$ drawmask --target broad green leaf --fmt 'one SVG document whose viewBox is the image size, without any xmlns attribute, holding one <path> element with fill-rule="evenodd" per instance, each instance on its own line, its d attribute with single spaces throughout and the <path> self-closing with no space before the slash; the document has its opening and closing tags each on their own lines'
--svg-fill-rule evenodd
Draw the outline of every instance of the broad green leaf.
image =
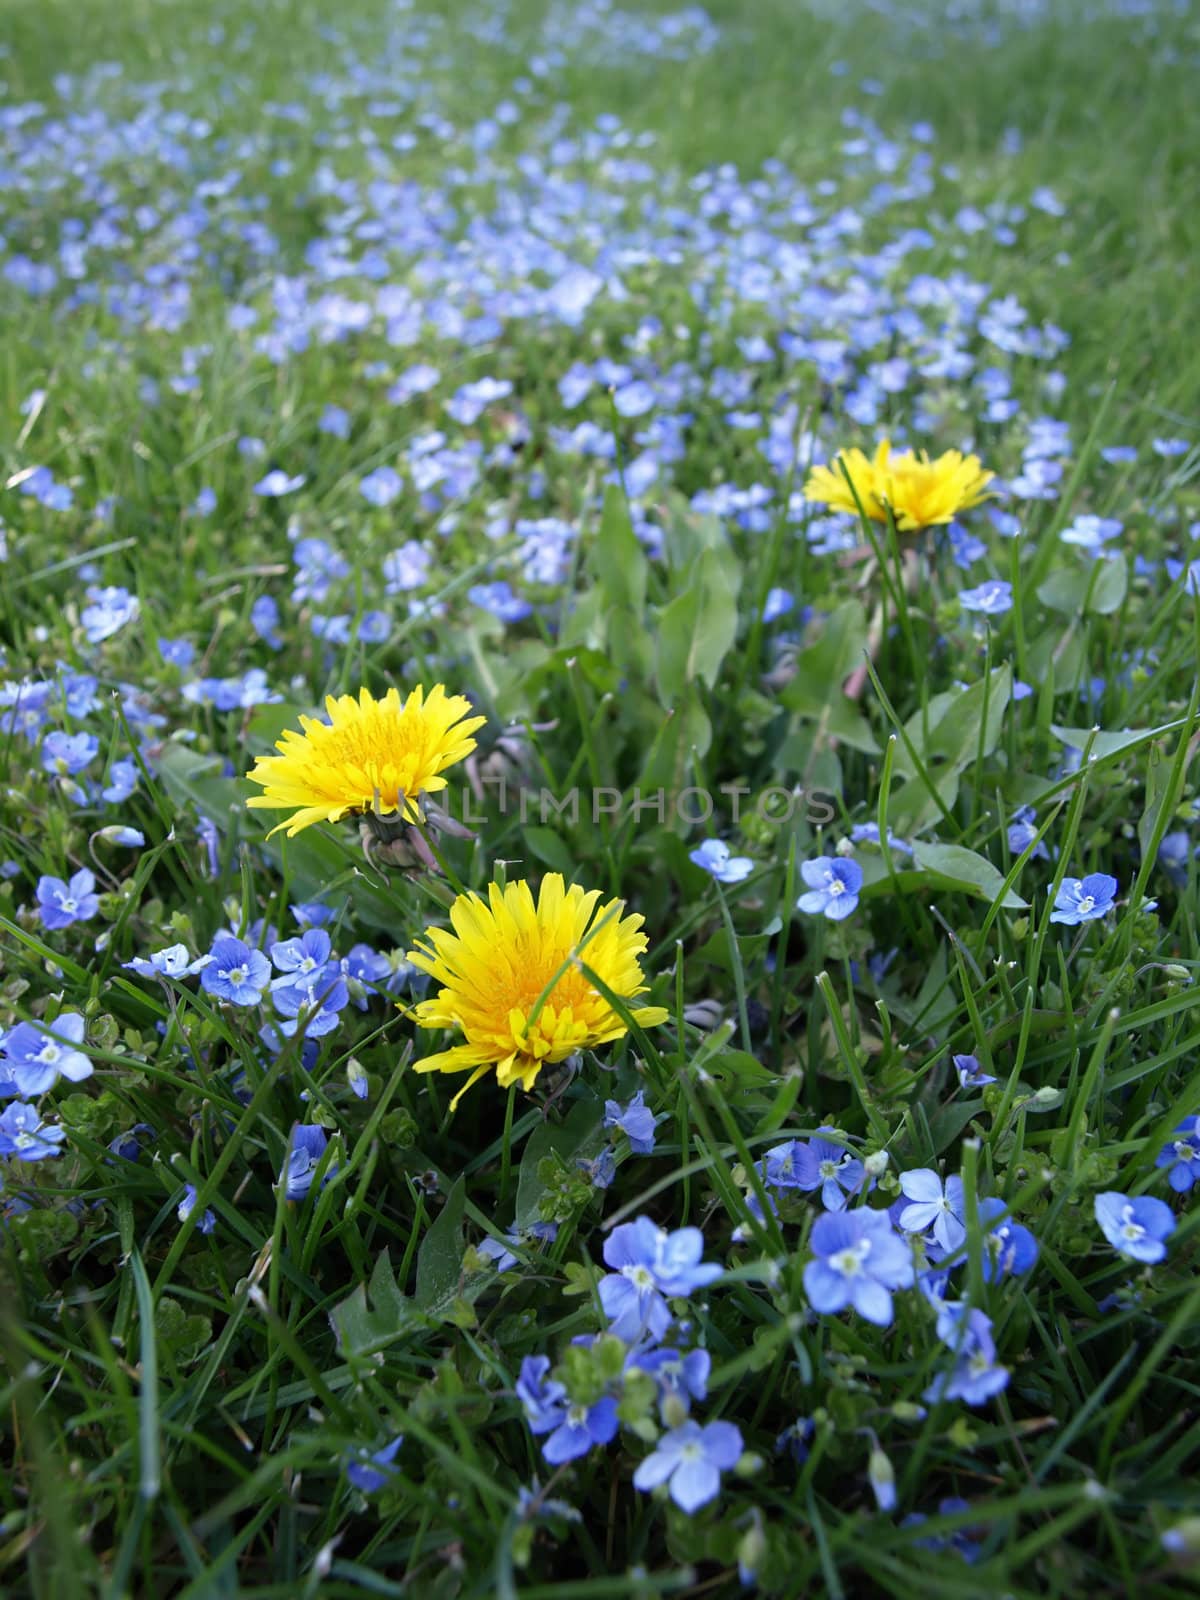
<svg viewBox="0 0 1200 1600">
<path fill-rule="evenodd" d="M 559 633 L 560 644 L 569 651 L 576 647 L 584 647 L 603 652 L 607 642 L 607 607 L 604 594 L 598 586 L 574 593 Z"/>
<path fill-rule="evenodd" d="M 1103 762 L 1181 728 L 1184 718 L 1151 729 L 1104 731 L 1097 732 L 1091 746 L 1090 759 L 1092 763 Z M 1062 743 L 1081 751 L 1085 749 L 1095 729 L 1067 727 L 1051 724 L 1051 731 Z"/>
<path fill-rule="evenodd" d="M 867 620 L 861 601 L 851 599 L 843 603 L 826 618 L 819 638 L 797 654 L 795 676 L 782 692 L 781 699 L 793 709 L 815 714 L 838 692 L 847 677 L 861 663 L 867 640 Z"/>
<path fill-rule="evenodd" d="M 949 983 L 947 947 L 944 942 L 938 945 L 932 958 L 928 963 L 920 989 L 914 1001 L 902 995 L 889 994 L 888 1005 L 894 1015 L 925 1037 L 936 1037 L 942 1028 L 953 1020 L 958 1011 L 958 1001 L 953 985 Z"/>
<path fill-rule="evenodd" d="M 796 656 L 795 675 L 779 694 L 782 703 L 802 717 L 817 719 L 827 734 L 867 753 L 877 753 L 879 747 L 866 720 L 843 692 L 843 684 L 863 659 L 867 637 L 867 621 L 861 602 L 852 599 L 841 604 L 826 620 L 819 638 Z"/>
<path fill-rule="evenodd" d="M 424 1326 L 422 1319 L 415 1312 L 412 1303 L 397 1287 L 388 1251 L 384 1250 L 377 1259 L 368 1285 L 360 1285 L 331 1311 L 330 1318 L 340 1353 L 350 1359 L 369 1357 Z"/>
<path fill-rule="evenodd" d="M 942 812 L 925 781 L 918 776 L 905 783 L 889 802 L 889 823 L 894 833 L 900 837 L 920 831 L 941 819 Z M 933 781 L 936 792 L 947 810 L 953 807 L 958 795 L 959 773 L 955 768 L 942 773 Z"/>
<path fill-rule="evenodd" d="M 547 685 L 560 686 L 568 663 L 572 663 L 589 685 L 600 694 L 615 692 L 619 683 L 619 674 L 609 656 L 600 651 L 584 646 L 570 647 L 562 646 L 548 653 L 542 648 L 540 660 L 526 668 L 523 681 L 524 699 L 527 704 L 536 703 L 537 692 Z"/>
<path fill-rule="evenodd" d="M 606 491 L 600 524 L 588 554 L 588 565 L 604 594 L 607 606 L 628 611 L 639 624 L 645 607 L 647 575 L 647 563 L 644 551 L 633 529 L 625 499 L 618 485 L 609 485 Z"/>
<path fill-rule="evenodd" d="M 984 1112 L 984 1101 L 980 1098 L 966 1101 L 953 1101 L 937 1107 L 930 1107 L 928 1115 L 928 1127 L 936 1155 L 941 1155 L 963 1131 L 971 1120 Z"/>
<path fill-rule="evenodd" d="M 300 715 L 314 715 L 314 708 L 308 707 L 302 708 L 288 702 L 263 705 L 256 709 L 247 727 L 246 743 L 253 753 L 269 753 L 288 728 L 301 732 Z"/>
<path fill-rule="evenodd" d="M 1138 842 L 1143 856 L 1149 851 L 1154 831 L 1157 825 L 1163 802 L 1170 786 L 1171 765 L 1153 744 L 1149 752 L 1149 761 L 1145 784 L 1145 805 L 1137 827 Z"/>
<path fill-rule="evenodd" d="M 661 792 L 664 797 L 662 822 L 671 821 L 672 798 L 684 787 L 694 759 L 703 759 L 711 746 L 712 726 L 695 687 L 688 690 L 674 707 L 664 713 L 660 711 L 661 722 L 638 779 L 638 794 L 645 803 L 638 815 L 649 823 L 659 821 L 654 798 Z"/>
<path fill-rule="evenodd" d="M 685 498 L 676 491 L 671 491 L 667 497 L 667 514 L 664 527 L 664 554 L 668 568 L 674 576 L 688 570 L 698 555 L 704 550 L 724 547 L 727 543 L 727 536 L 721 520 L 713 515 L 696 513 Z"/>
<path fill-rule="evenodd" d="M 1085 612 L 1103 615 L 1111 614 L 1120 608 L 1125 598 L 1128 582 L 1127 562 L 1123 556 L 1090 564 L 1085 569 L 1065 568 L 1053 573 L 1037 590 L 1038 598 L 1048 607 L 1065 615 L 1077 617 Z"/>
<path fill-rule="evenodd" d="M 686 589 L 658 612 L 656 670 L 660 697 L 667 706 L 677 703 L 688 686 L 700 678 L 710 689 L 715 686 L 723 660 L 735 642 L 737 631 L 737 599 L 741 578 L 740 564 L 728 547 L 704 550 L 692 565 Z"/>
<path fill-rule="evenodd" d="M 914 863 L 938 881 L 991 902 L 999 896 L 1005 876 L 987 859 L 961 846 L 918 841 L 914 846 Z M 1010 888 L 1001 902 L 1004 909 L 1018 910 L 1027 909 L 1027 903 Z"/>
<path fill-rule="evenodd" d="M 1085 631 L 1072 622 L 1060 636 L 1054 628 L 1041 629 L 1030 642 L 1027 670 L 1030 681 L 1040 687 L 1049 681 L 1053 690 L 1060 693 L 1081 684 L 1087 674 L 1087 644 Z"/>
<path fill-rule="evenodd" d="M 710 963 L 732 973 L 733 965 L 727 932 L 722 925 L 688 958 Z M 746 968 L 761 957 L 771 943 L 770 935 L 764 933 L 752 934 L 738 934 L 737 941 L 743 964 Z"/>
<path fill-rule="evenodd" d="M 462 1221 L 465 1204 L 465 1180 L 461 1175 L 451 1189 L 440 1212 L 426 1232 L 418 1251 L 417 1260 L 415 1304 L 426 1315 L 439 1316 L 452 1305 L 460 1290 L 463 1250 Z"/>
<path fill-rule="evenodd" d="M 753 1055 L 742 1050 L 722 1050 L 704 1059 L 704 1072 L 717 1079 L 726 1091 L 775 1083 L 779 1082 L 779 1077 Z"/>
<path fill-rule="evenodd" d="M 576 869 L 576 860 L 565 840 L 550 828 L 532 825 L 524 828 L 521 836 L 524 844 L 538 860 L 553 870 L 561 873 L 569 882 Z"/>
<path fill-rule="evenodd" d="M 933 696 L 923 712 L 917 711 L 905 724 L 905 733 L 931 775 L 939 778 L 946 769 L 959 773 L 974 762 L 981 748 L 985 756 L 993 751 L 1001 734 L 1004 714 L 1011 700 L 1012 672 L 1007 663 L 991 671 L 989 680 L 982 679 L 964 689 L 956 689 Z M 912 779 L 918 774 L 905 740 L 897 740 L 893 769 L 901 776 Z"/>
</svg>

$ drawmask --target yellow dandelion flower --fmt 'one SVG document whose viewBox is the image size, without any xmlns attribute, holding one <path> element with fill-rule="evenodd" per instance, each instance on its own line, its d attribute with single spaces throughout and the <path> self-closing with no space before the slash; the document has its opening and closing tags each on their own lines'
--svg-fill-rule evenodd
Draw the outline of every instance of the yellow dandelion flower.
<svg viewBox="0 0 1200 1600">
<path fill-rule="evenodd" d="M 404 821 L 420 821 L 417 796 L 446 788 L 443 772 L 475 750 L 476 741 L 470 736 L 487 718 L 467 715 L 474 709 L 464 696 L 450 696 L 439 683 L 426 695 L 420 685 L 402 702 L 395 687 L 377 701 L 364 687 L 357 696 L 327 697 L 328 723 L 301 715 L 302 733 L 289 728 L 275 746 L 280 755 L 260 757 L 247 776 L 265 791 L 247 800 L 249 808 L 293 809 L 293 815 L 271 831 L 286 827 L 289 837 L 317 822 L 334 822 L 350 813 L 372 811 L 381 816 L 403 812 Z"/>
<path fill-rule="evenodd" d="M 858 515 L 858 506 L 842 469 L 843 464 L 868 515 L 880 520 L 887 519 L 876 497 L 876 491 L 880 481 L 880 468 L 886 466 L 890 449 L 889 443 L 885 441 L 878 447 L 874 460 L 857 447 L 838 452 L 829 464 L 812 467 L 804 491 L 807 501 L 826 505 L 832 510 Z"/>
<path fill-rule="evenodd" d="M 453 931 L 432 926 L 406 958 L 443 986 L 407 1013 L 424 1029 L 461 1029 L 465 1041 L 414 1063 L 416 1072 L 470 1072 L 470 1078 L 452 1101 L 452 1109 L 477 1080 L 494 1070 L 502 1088 L 518 1082 L 529 1092 L 544 1065 L 560 1062 L 575 1052 L 623 1037 L 626 1025 L 580 969 L 584 964 L 617 996 L 629 1003 L 646 989 L 638 959 L 647 948 L 640 915 L 622 916 L 624 902 L 615 899 L 600 906 L 600 891 L 565 886 L 562 875 L 549 872 L 542 880 L 536 903 L 526 880 L 489 888 L 488 903 L 472 892 L 458 896 L 449 911 Z M 630 1007 L 630 1015 L 642 1026 L 658 1025 L 670 1014 L 664 1007 Z"/>
<path fill-rule="evenodd" d="M 838 453 L 831 464 L 813 468 L 804 488 L 807 500 L 828 505 L 832 509 L 857 515 L 859 508 L 840 465 L 844 465 L 868 518 L 885 523 L 889 506 L 899 532 L 911 532 L 951 522 L 959 513 L 975 506 L 989 496 L 987 486 L 996 475 L 983 467 L 979 457 L 951 450 L 931 461 L 926 452 L 905 451 L 893 454 L 889 440 L 883 440 L 871 459 L 856 447 Z"/>
</svg>

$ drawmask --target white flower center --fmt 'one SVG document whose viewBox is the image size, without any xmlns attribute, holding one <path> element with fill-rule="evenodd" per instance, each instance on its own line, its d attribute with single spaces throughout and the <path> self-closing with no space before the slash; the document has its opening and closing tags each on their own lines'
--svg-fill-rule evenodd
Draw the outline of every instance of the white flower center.
<svg viewBox="0 0 1200 1600">
<path fill-rule="evenodd" d="M 227 980 L 231 985 L 239 986 L 246 982 L 248 975 L 248 968 L 244 965 L 229 969 L 227 976 Z"/>
<path fill-rule="evenodd" d="M 25 1131 L 20 1131 L 15 1136 L 13 1141 L 18 1149 L 26 1149 L 38 1143 L 34 1135 Z"/>
<path fill-rule="evenodd" d="M 1187 1139 L 1174 1142 L 1174 1148 L 1177 1161 L 1190 1162 L 1196 1159 L 1197 1150 Z"/>
<path fill-rule="evenodd" d="M 55 1066 L 61 1058 L 62 1052 L 59 1046 L 48 1040 L 34 1059 L 43 1065 Z"/>
<path fill-rule="evenodd" d="M 73 913 L 77 910 L 77 901 L 72 896 L 59 894 L 57 897 L 60 907 L 64 912 Z"/>
<path fill-rule="evenodd" d="M 1132 1206 L 1127 1206 L 1123 1209 L 1122 1218 L 1121 1235 L 1123 1239 L 1133 1242 L 1143 1237 L 1146 1231 L 1144 1227 L 1133 1220 Z"/>
<path fill-rule="evenodd" d="M 829 1265 L 842 1276 L 853 1276 L 862 1273 L 862 1265 L 870 1250 L 870 1240 L 863 1240 L 838 1252 L 829 1258 Z"/>
<path fill-rule="evenodd" d="M 845 891 L 845 884 L 839 879 L 830 874 L 827 879 L 827 885 L 829 894 L 834 897 L 842 895 Z"/>
<path fill-rule="evenodd" d="M 1091 911 L 1095 905 L 1095 898 L 1090 895 L 1085 895 L 1080 899 L 1078 908 L 1080 912 L 1085 914 Z"/>
<path fill-rule="evenodd" d="M 567 1419 L 569 1425 L 575 1427 L 582 1427 L 586 1421 L 587 1407 L 580 1404 L 574 1404 L 568 1408 Z"/>
<path fill-rule="evenodd" d="M 652 1275 L 646 1267 L 640 1264 L 630 1264 L 621 1269 L 623 1275 L 642 1293 L 654 1289 L 654 1280 Z"/>
<path fill-rule="evenodd" d="M 680 1460 L 684 1462 L 691 1462 L 703 1460 L 703 1449 L 698 1442 L 692 1441 L 682 1447 L 680 1454 Z"/>
<path fill-rule="evenodd" d="M 823 1160 L 819 1166 L 820 1177 L 825 1181 L 836 1177 L 845 1158 L 838 1161 L 830 1159 Z"/>
<path fill-rule="evenodd" d="M 311 972 L 316 968 L 317 964 L 314 958 L 310 956 L 305 956 L 300 962 L 298 970 L 303 973 L 307 973 Z"/>
</svg>

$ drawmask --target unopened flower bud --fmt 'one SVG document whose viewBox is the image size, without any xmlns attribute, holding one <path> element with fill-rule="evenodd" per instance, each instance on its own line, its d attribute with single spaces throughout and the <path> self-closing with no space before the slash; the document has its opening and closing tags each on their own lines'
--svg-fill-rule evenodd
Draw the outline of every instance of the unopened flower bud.
<svg viewBox="0 0 1200 1600">
<path fill-rule="evenodd" d="M 760 1516 L 756 1513 L 753 1522 L 739 1542 L 737 1549 L 737 1561 L 739 1577 L 743 1584 L 749 1586 L 755 1583 L 759 1568 L 766 1553 L 766 1541 Z"/>
<path fill-rule="evenodd" d="M 886 1512 L 892 1511 L 896 1504 L 895 1479 L 893 1467 L 888 1457 L 877 1445 L 871 1452 L 869 1460 L 868 1473 L 870 1483 L 880 1510 Z"/>
<path fill-rule="evenodd" d="M 1190 1516 L 1177 1523 L 1172 1527 L 1163 1531 L 1160 1537 L 1161 1546 L 1171 1555 L 1191 1561 L 1200 1556 L 1200 1516 Z"/>
<path fill-rule="evenodd" d="M 131 827 L 118 825 L 109 825 L 97 831 L 96 837 L 108 843 L 133 848 L 143 847 L 145 843 L 145 837 L 140 831 Z"/>
<path fill-rule="evenodd" d="M 667 1428 L 673 1430 L 682 1426 L 688 1417 L 688 1408 L 686 1403 L 678 1394 L 668 1393 L 663 1402 L 662 1409 L 663 1420 Z"/>
</svg>

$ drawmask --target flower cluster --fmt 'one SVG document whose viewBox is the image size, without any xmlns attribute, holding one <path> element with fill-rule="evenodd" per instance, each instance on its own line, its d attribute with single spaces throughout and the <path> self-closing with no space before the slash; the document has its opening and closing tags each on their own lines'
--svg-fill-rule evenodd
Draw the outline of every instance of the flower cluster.
<svg viewBox="0 0 1200 1600">
<path fill-rule="evenodd" d="M 90 1077 L 94 1071 L 91 1059 L 82 1047 L 85 1040 L 85 1020 L 79 1013 L 63 1012 L 49 1024 L 20 1023 L 6 1033 L 0 1033 L 0 1097 L 11 1101 L 0 1115 L 0 1156 L 33 1163 L 61 1154 L 67 1131 L 56 1123 L 46 1122 L 32 1102 L 51 1091 L 62 1080 L 76 1084 Z"/>
<path fill-rule="evenodd" d="M 644 1216 L 614 1228 L 604 1245 L 604 1260 L 612 1270 L 600 1279 L 597 1290 L 608 1325 L 604 1334 L 576 1339 L 556 1373 L 546 1355 L 526 1356 L 515 1388 L 532 1433 L 544 1437 L 542 1451 L 548 1463 L 558 1466 L 611 1443 L 625 1418 L 640 1415 L 639 1437 L 653 1439 L 654 1447 L 635 1470 L 633 1485 L 647 1492 L 663 1486 L 676 1505 L 691 1515 L 718 1495 L 722 1473 L 735 1469 L 743 1454 L 742 1434 L 734 1424 L 719 1420 L 701 1424 L 690 1416 L 692 1403 L 706 1400 L 711 1358 L 702 1345 L 686 1349 L 663 1343 L 674 1324 L 684 1333 L 676 1306 L 721 1276 L 721 1266 L 702 1259 L 704 1240 L 697 1228 L 681 1228 L 669 1234 Z"/>
</svg>

